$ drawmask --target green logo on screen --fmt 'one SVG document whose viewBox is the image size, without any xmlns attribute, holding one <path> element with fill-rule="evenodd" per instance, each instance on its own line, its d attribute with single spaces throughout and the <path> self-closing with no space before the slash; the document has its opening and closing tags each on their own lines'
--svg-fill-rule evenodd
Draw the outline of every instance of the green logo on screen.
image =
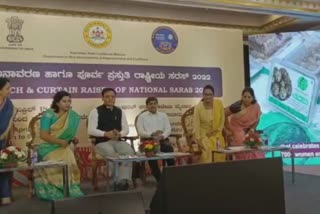
<svg viewBox="0 0 320 214">
<path fill-rule="evenodd" d="M 303 77 L 300 77 L 298 80 L 298 86 L 301 90 L 305 91 L 308 87 L 308 80 Z"/>
</svg>

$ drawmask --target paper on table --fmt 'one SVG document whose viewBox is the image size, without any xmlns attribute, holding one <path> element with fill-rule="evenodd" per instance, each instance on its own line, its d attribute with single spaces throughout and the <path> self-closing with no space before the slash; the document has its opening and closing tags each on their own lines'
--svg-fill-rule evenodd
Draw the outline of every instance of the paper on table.
<svg viewBox="0 0 320 214">
<path fill-rule="evenodd" d="M 270 146 L 262 146 L 258 148 L 262 150 L 267 150 L 279 148 L 280 147 Z"/>
<path fill-rule="evenodd" d="M 240 151 L 246 149 L 246 146 L 232 146 L 227 148 L 229 149 L 227 150 L 236 151 Z"/>
<path fill-rule="evenodd" d="M 155 155 L 160 157 L 165 156 L 172 156 L 175 154 L 173 153 L 156 153 Z"/>
<path fill-rule="evenodd" d="M 59 161 L 53 160 L 49 160 L 47 161 L 43 161 L 33 164 L 36 165 L 42 165 L 51 164 L 55 164 L 64 163 L 64 161 L 60 160 Z"/>
<path fill-rule="evenodd" d="M 173 152 L 169 153 L 156 153 L 156 156 L 160 156 L 158 157 L 165 156 L 179 156 L 188 155 L 188 153 L 178 152 Z"/>
</svg>

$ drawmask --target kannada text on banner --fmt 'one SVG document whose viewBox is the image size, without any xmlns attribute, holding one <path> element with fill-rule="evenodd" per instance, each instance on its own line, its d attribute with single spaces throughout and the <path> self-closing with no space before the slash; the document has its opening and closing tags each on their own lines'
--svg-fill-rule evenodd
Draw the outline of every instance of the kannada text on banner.
<svg viewBox="0 0 320 214">
<path fill-rule="evenodd" d="M 74 64 L 52 63 L 13 63 L 5 62 L 1 63 L 0 77 L 6 77 L 11 79 L 13 87 L 12 94 L 12 98 L 17 99 L 51 98 L 57 91 L 64 90 L 70 92 L 74 98 L 98 98 L 103 88 L 110 87 L 115 89 L 118 97 L 126 98 L 155 96 L 158 97 L 197 97 L 202 96 L 202 88 L 208 84 L 214 85 L 215 89 L 215 96 L 222 97 L 222 76 L 220 68 L 164 66 L 130 65 L 114 65 Z"/>
</svg>

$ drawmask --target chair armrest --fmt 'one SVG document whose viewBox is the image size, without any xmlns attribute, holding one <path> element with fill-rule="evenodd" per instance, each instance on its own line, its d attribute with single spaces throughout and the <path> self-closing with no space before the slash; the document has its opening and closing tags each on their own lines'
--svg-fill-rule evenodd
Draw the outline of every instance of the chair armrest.
<svg viewBox="0 0 320 214">
<path fill-rule="evenodd" d="M 95 146 L 96 142 L 96 139 L 93 137 L 89 137 L 89 140 L 92 145 Z"/>
<path fill-rule="evenodd" d="M 169 137 L 173 137 L 178 139 L 182 137 L 182 135 L 180 134 L 170 134 Z"/>
<path fill-rule="evenodd" d="M 191 133 L 185 133 L 182 135 L 188 138 L 192 138 L 193 136 L 193 134 Z"/>
<path fill-rule="evenodd" d="M 135 151 L 134 144 L 134 140 L 136 140 L 140 138 L 137 136 L 123 136 L 125 137 L 121 137 L 121 140 L 125 141 L 129 140 L 130 142 L 131 147 L 133 150 L 134 151 Z"/>
<path fill-rule="evenodd" d="M 139 137 L 137 136 L 125 136 L 123 137 L 120 138 L 126 141 L 127 140 L 133 141 L 139 139 Z"/>
<path fill-rule="evenodd" d="M 33 145 L 34 145 L 32 140 L 27 142 L 26 143 L 26 147 L 29 149 L 33 147 Z"/>
</svg>

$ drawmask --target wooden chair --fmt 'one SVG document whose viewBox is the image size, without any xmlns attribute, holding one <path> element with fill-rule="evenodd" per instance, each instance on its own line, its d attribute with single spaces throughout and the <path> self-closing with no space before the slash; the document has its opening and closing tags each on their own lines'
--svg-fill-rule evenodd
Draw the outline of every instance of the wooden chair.
<svg viewBox="0 0 320 214">
<path fill-rule="evenodd" d="M 40 120 L 43 114 L 43 112 L 39 113 L 39 114 L 32 118 L 29 124 L 28 128 L 31 135 L 31 141 L 27 142 L 26 147 L 27 145 L 27 161 L 28 165 L 31 165 L 32 161 L 32 157 L 33 151 L 37 145 L 38 145 L 41 143 L 40 134 Z M 30 170 L 28 174 L 28 183 L 29 197 L 31 197 L 34 195 L 33 178 L 34 180 L 33 174 L 33 170 Z"/>
<path fill-rule="evenodd" d="M 107 175 L 106 174 L 107 181 L 108 183 L 109 175 L 109 167 L 107 163 L 103 157 L 97 153 L 96 154 L 95 145 L 95 138 L 92 136 L 90 136 L 89 139 L 91 142 L 91 156 L 90 154 L 88 158 L 91 162 L 92 172 L 92 183 L 95 191 L 98 190 L 98 175 L 100 170 L 101 172 L 101 167 L 106 167 Z M 129 142 L 131 147 L 135 151 L 134 145 L 134 141 L 139 138 L 136 136 L 125 136 L 127 137 L 122 137 L 120 140 Z M 88 119 L 87 121 L 87 128 L 88 126 Z"/>
<path fill-rule="evenodd" d="M 84 143 L 88 145 L 84 145 L 82 146 L 77 145 L 74 150 L 74 152 L 77 162 L 77 164 L 80 170 L 81 174 L 81 181 L 89 180 L 89 170 L 91 170 L 91 182 L 94 190 L 98 190 L 98 175 L 100 175 L 108 181 L 108 173 L 102 173 L 104 168 L 106 167 L 106 172 L 108 172 L 108 167 L 105 162 L 103 158 L 99 155 L 95 153 L 95 143 L 94 139 L 91 139 L 87 134 L 87 127 L 88 121 L 87 116 L 83 116 L 82 115 L 81 120 L 79 127 L 79 132 L 78 134 L 80 139 L 85 139 L 89 140 Z"/>
<path fill-rule="evenodd" d="M 193 107 L 189 109 L 182 115 L 181 120 L 181 124 L 183 129 L 184 135 L 187 139 L 188 142 L 191 142 L 193 135 L 193 121 L 194 107 Z"/>
<path fill-rule="evenodd" d="M 186 139 L 186 144 L 179 144 L 182 150 L 186 150 L 190 152 L 190 153 L 194 153 L 196 155 L 194 157 L 188 158 L 187 162 L 190 163 L 192 163 L 197 162 L 201 153 L 201 151 L 199 147 L 197 145 L 193 144 L 193 132 L 194 130 L 193 125 L 193 121 L 194 107 L 193 107 L 189 109 L 182 115 L 181 119 L 181 123 L 184 134 L 184 136 Z M 193 146 L 194 146 L 198 147 L 196 149 L 200 152 L 195 152 L 193 148 Z"/>
<path fill-rule="evenodd" d="M 181 120 L 182 127 L 184 132 L 184 136 L 185 136 L 189 146 L 189 150 L 192 154 L 192 145 L 191 145 L 193 138 L 193 121 L 194 107 L 193 107 L 189 109 L 182 115 Z M 223 137 L 225 138 L 226 146 L 227 144 L 224 128 L 222 131 Z M 195 161 L 197 160 L 193 160 L 193 162 Z"/>
<path fill-rule="evenodd" d="M 75 149 L 75 154 L 81 173 L 85 173 L 81 175 L 81 176 L 83 180 L 88 177 L 87 172 L 88 174 L 88 169 L 91 168 L 92 172 L 92 178 L 91 180 L 94 191 L 98 191 L 98 176 L 104 167 L 106 168 L 106 175 L 104 176 L 108 183 L 109 175 L 109 169 L 108 165 L 103 157 L 97 153 L 96 152 L 95 148 L 96 142 L 94 137 L 90 136 L 88 136 L 88 141 L 90 146 L 86 148 L 79 148 L 79 147 Z M 87 133 L 88 121 L 87 115 L 86 117 L 82 117 L 82 118 L 86 125 L 85 126 L 86 131 Z"/>
<path fill-rule="evenodd" d="M 83 147 L 77 146 L 75 149 L 75 154 L 77 154 L 76 159 L 80 171 L 81 177 L 80 176 L 81 183 L 84 181 L 88 181 L 89 179 L 89 169 L 92 168 L 91 161 L 89 157 L 91 154 L 91 148 L 87 146 Z"/>
</svg>

